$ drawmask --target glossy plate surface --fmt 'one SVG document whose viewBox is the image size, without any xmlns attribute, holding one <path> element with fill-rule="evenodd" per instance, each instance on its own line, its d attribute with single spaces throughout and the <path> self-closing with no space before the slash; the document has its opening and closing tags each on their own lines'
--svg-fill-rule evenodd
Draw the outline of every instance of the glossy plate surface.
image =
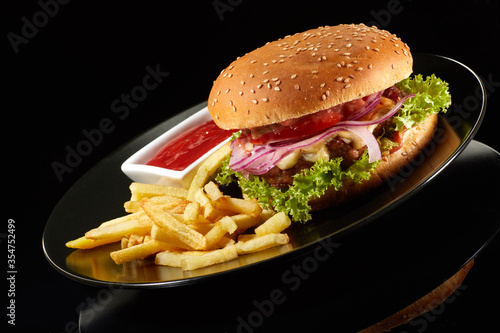
<svg viewBox="0 0 500 333">
<path fill-rule="evenodd" d="M 290 244 L 258 253 L 246 255 L 227 263 L 183 273 L 180 269 L 154 265 L 152 259 L 116 265 L 109 256 L 109 252 L 119 247 L 118 243 L 91 250 L 68 250 L 64 245 L 68 240 L 75 239 L 104 221 L 124 215 L 123 204 L 130 196 L 128 187 L 132 181 L 120 172 L 120 165 L 136 151 L 189 116 L 203 108 L 205 104 L 198 105 L 162 123 L 126 144 L 104 159 L 74 184 L 54 209 L 47 222 L 43 237 L 43 249 L 48 260 L 58 271 L 71 278 L 86 284 L 101 286 L 117 285 L 138 288 L 153 288 L 170 287 L 194 283 L 258 266 L 294 258 L 314 250 L 321 242 L 330 241 L 381 217 L 414 195 L 450 164 L 468 145 L 477 131 L 484 116 L 486 103 L 484 86 L 476 74 L 463 64 L 449 58 L 425 54 L 415 54 L 414 59 L 414 72 L 426 75 L 435 74 L 449 83 L 453 102 L 445 117 L 441 117 L 434 139 L 415 161 L 402 170 L 400 174 L 378 189 L 341 207 L 329 209 L 313 214 L 313 220 L 304 225 L 293 225 L 287 231 L 291 240 Z"/>
</svg>

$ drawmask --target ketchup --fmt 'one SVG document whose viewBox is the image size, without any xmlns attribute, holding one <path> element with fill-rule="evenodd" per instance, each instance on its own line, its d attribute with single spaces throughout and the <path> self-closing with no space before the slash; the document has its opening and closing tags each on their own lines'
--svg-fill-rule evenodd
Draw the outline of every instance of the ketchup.
<svg viewBox="0 0 500 333">
<path fill-rule="evenodd" d="M 182 171 L 210 150 L 229 137 L 237 130 L 225 130 L 221 129 L 211 120 L 199 126 L 192 128 L 174 139 L 163 146 L 147 164 L 148 165 L 155 166 L 177 171 Z"/>
</svg>

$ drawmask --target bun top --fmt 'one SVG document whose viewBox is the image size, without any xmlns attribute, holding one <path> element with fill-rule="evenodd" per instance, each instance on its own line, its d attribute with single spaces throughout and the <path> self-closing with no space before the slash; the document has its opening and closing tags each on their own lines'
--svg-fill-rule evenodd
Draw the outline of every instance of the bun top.
<svg viewBox="0 0 500 333">
<path fill-rule="evenodd" d="M 214 83 L 208 99 L 208 110 L 217 125 L 224 129 L 241 129 L 269 125 L 309 114 L 383 90 L 406 78 L 411 74 L 413 61 L 409 48 L 400 38 L 386 31 L 360 24 L 321 27 L 271 42 L 237 59 L 224 69 Z"/>
</svg>

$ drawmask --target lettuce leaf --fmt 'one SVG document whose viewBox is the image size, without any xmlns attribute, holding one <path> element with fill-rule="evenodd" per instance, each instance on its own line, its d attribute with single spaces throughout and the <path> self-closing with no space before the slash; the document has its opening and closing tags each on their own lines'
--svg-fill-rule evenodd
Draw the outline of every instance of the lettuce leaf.
<svg viewBox="0 0 500 333">
<path fill-rule="evenodd" d="M 445 112 L 451 104 L 451 97 L 449 90 L 448 83 L 437 77 L 434 74 L 427 76 L 424 81 L 422 74 L 419 74 L 401 81 L 396 85 L 399 89 L 408 94 L 415 94 L 415 97 L 408 99 L 403 105 L 399 111 L 393 122 L 396 131 L 401 131 L 403 127 L 410 128 L 424 120 L 427 115 L 434 114 L 441 112 Z"/>
<path fill-rule="evenodd" d="M 221 184 L 226 185 L 232 181 L 236 180 L 243 193 L 251 198 L 255 198 L 261 205 L 264 209 L 273 209 L 279 212 L 283 212 L 289 215 L 293 221 L 304 223 L 311 219 L 309 201 L 324 194 L 328 188 L 333 187 L 337 190 L 341 187 L 344 180 L 349 178 L 359 183 L 364 180 L 369 179 L 374 170 L 379 163 L 379 161 L 368 163 L 368 154 L 366 150 L 359 160 L 358 160 L 346 170 L 342 170 L 341 166 L 342 158 L 338 158 L 327 161 L 318 161 L 309 169 L 305 170 L 301 173 L 294 176 L 293 184 L 289 188 L 284 190 L 275 188 L 265 181 L 257 176 L 249 175 L 247 180 L 240 172 L 235 172 L 229 168 L 229 158 L 224 162 L 220 172 L 215 179 Z"/>
</svg>

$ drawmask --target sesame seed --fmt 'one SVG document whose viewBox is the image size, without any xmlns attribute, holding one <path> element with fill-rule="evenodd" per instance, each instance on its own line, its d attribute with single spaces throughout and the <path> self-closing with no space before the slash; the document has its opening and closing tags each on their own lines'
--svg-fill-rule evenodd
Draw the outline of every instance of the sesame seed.
<svg viewBox="0 0 500 333">
<path fill-rule="evenodd" d="M 249 61 L 251 62 L 249 63 L 253 64 L 257 62 L 256 60 Z"/>
<path fill-rule="evenodd" d="M 362 71 L 363 69 L 363 67 L 358 67 L 357 66 L 356 71 Z"/>
<path fill-rule="evenodd" d="M 217 93 L 217 95 L 218 97 L 221 93 L 220 89 Z"/>
<path fill-rule="evenodd" d="M 253 74 L 248 75 L 251 77 L 249 78 L 254 78 L 256 76 Z"/>
<path fill-rule="evenodd" d="M 343 53 L 342 55 L 346 56 L 350 56 L 351 53 L 347 52 Z"/>
<path fill-rule="evenodd" d="M 234 105 L 232 108 L 235 113 L 236 111 L 236 107 Z"/>
<path fill-rule="evenodd" d="M 349 78 L 345 78 L 343 81 L 345 83 L 347 83 L 351 80 Z"/>
<path fill-rule="evenodd" d="M 256 87 L 259 89 L 261 89 L 263 86 L 263 84 L 260 84 Z"/>
<path fill-rule="evenodd" d="M 269 66 L 269 63 L 265 63 L 262 65 L 266 66 Z"/>
<path fill-rule="evenodd" d="M 263 74 L 264 75 L 269 73 L 269 71 L 264 71 Z"/>
<path fill-rule="evenodd" d="M 321 86 L 319 87 L 324 88 L 326 84 L 326 83 L 323 83 L 319 85 Z"/>
<path fill-rule="evenodd" d="M 322 97 L 321 97 L 324 102 L 327 98 L 326 94 L 323 94 Z"/>
<path fill-rule="evenodd" d="M 245 83 L 245 81 L 242 80 L 241 83 L 243 86 Z"/>
<path fill-rule="evenodd" d="M 234 75 L 231 73 L 229 73 L 228 76 L 230 78 Z"/>
<path fill-rule="evenodd" d="M 275 85 L 278 86 L 281 84 L 281 81 L 279 80 L 275 82 Z"/>
<path fill-rule="evenodd" d="M 341 76 L 339 77 L 337 77 L 336 80 L 337 82 L 341 82 L 343 79 L 343 77 Z"/>
<path fill-rule="evenodd" d="M 272 78 L 272 81 L 275 82 L 279 80 L 279 78 Z"/>
<path fill-rule="evenodd" d="M 243 90 L 242 92 L 241 90 L 239 93 L 240 96 L 243 96 L 244 94 Z"/>
<path fill-rule="evenodd" d="M 291 74 L 291 79 L 295 79 L 298 75 L 297 74 L 293 74 L 292 76 Z"/>
<path fill-rule="evenodd" d="M 369 46 L 365 46 L 365 49 L 368 50 L 371 48 Z"/>
<path fill-rule="evenodd" d="M 251 89 L 250 91 L 251 93 L 255 93 L 255 90 Z"/>
<path fill-rule="evenodd" d="M 265 79 L 264 81 L 263 79 L 263 83 L 268 83 L 269 81 L 269 79 Z"/>
<path fill-rule="evenodd" d="M 297 90 L 300 90 L 300 86 L 297 84 L 293 87 Z"/>
<path fill-rule="evenodd" d="M 280 87 L 276 86 L 274 89 L 274 90 L 279 91 L 281 91 Z"/>
<path fill-rule="evenodd" d="M 312 70 L 311 73 L 314 74 L 318 74 L 319 73 L 318 70 Z"/>
<path fill-rule="evenodd" d="M 404 152 L 402 152 L 401 155 L 406 157 L 407 155 L 408 157 L 408 153 Z"/>
<path fill-rule="evenodd" d="M 350 87 L 352 85 L 350 84 L 346 84 L 344 87 L 344 89 L 346 89 Z"/>
<path fill-rule="evenodd" d="M 368 67 L 368 69 L 372 69 L 373 65 L 371 64 L 369 64 Z"/>
<path fill-rule="evenodd" d="M 232 66 L 228 67 L 228 70 L 230 70 L 234 68 L 234 65 L 230 65 Z"/>
<path fill-rule="evenodd" d="M 268 102 L 270 100 L 267 98 L 262 98 L 263 103 L 264 102 Z"/>
<path fill-rule="evenodd" d="M 272 87 L 271 83 L 268 83 L 267 86 L 268 89 L 271 89 Z"/>
<path fill-rule="evenodd" d="M 258 100 L 255 99 L 251 101 L 255 104 L 258 104 Z"/>
<path fill-rule="evenodd" d="M 322 59 L 326 61 L 327 59 L 327 57 L 323 55 L 322 58 Z"/>
<path fill-rule="evenodd" d="M 229 105 L 232 106 L 233 106 L 233 104 L 232 100 L 229 100 Z"/>
<path fill-rule="evenodd" d="M 229 87 L 225 92 L 226 94 L 230 92 L 230 91 Z"/>
<path fill-rule="evenodd" d="M 373 48 L 372 50 L 377 52 L 381 51 L 377 48 Z"/>
</svg>

